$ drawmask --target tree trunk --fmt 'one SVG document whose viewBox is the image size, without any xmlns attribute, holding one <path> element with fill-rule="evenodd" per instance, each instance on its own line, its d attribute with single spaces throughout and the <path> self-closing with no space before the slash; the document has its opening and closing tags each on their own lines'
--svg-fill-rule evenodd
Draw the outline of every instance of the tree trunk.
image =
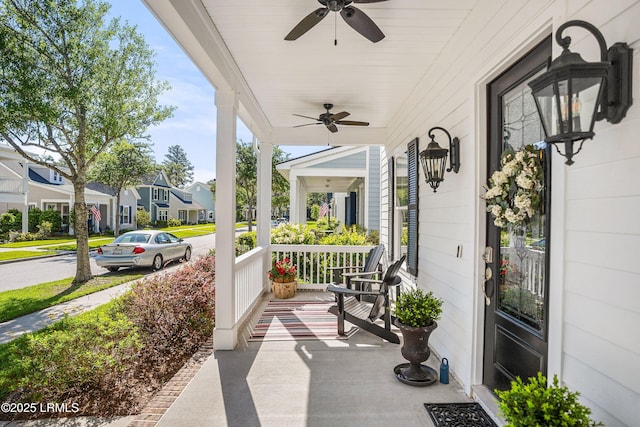
<svg viewBox="0 0 640 427">
<path fill-rule="evenodd" d="M 121 191 L 119 191 L 116 195 L 115 217 L 114 224 L 114 237 L 116 237 L 119 235 L 119 231 L 120 227 L 119 228 L 120 206 L 120 195 Z"/>
<path fill-rule="evenodd" d="M 73 283 L 78 284 L 84 283 L 92 278 L 89 257 L 88 232 L 88 210 L 85 201 L 85 189 L 84 182 L 74 182 L 74 189 L 75 197 L 74 208 L 76 217 L 75 228 L 77 247 L 76 274 Z"/>
</svg>

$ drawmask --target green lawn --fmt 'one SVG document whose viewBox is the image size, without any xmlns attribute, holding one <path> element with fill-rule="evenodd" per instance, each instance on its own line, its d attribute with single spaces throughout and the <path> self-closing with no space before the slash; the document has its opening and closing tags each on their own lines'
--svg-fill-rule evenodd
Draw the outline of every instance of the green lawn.
<svg viewBox="0 0 640 427">
<path fill-rule="evenodd" d="M 141 273 L 120 272 L 97 276 L 82 285 L 72 285 L 73 278 L 68 278 L 36 285 L 20 289 L 0 292 L 0 322 L 2 322 L 80 297 L 127 282 L 140 278 L 145 275 Z"/>
<path fill-rule="evenodd" d="M 0 244 L 0 248 L 46 247 L 46 249 L 76 251 L 76 240 L 73 236 L 68 238 L 48 239 Z M 180 238 L 199 236 L 208 234 L 215 233 L 215 224 L 199 224 L 195 225 L 186 225 L 178 227 L 170 227 L 161 229 L 169 232 Z M 105 237 L 96 236 L 89 238 L 89 248 L 94 249 L 111 242 L 114 238 L 109 236 Z M 0 254 L 0 260 L 7 259 L 13 259 L 37 255 L 29 255 L 23 251 L 15 251 L 26 256 L 17 255 L 12 257 L 13 252 L 9 252 Z"/>
<path fill-rule="evenodd" d="M 0 252 L 0 261 L 4 261 L 8 260 L 29 258 L 33 257 L 37 257 L 47 255 L 54 254 L 57 252 L 51 251 L 25 251 L 15 250 L 17 251 L 4 252 Z"/>
</svg>

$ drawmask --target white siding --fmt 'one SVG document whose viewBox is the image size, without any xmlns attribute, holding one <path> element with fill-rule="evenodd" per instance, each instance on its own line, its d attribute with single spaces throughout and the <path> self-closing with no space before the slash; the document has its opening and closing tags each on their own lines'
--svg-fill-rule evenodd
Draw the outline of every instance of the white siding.
<svg viewBox="0 0 640 427">
<path fill-rule="evenodd" d="M 640 128 L 640 25 L 640 2 L 631 0 L 601 1 L 521 1 L 487 2 L 485 7 L 475 9 L 468 19 L 478 30 L 474 37 L 454 38 L 435 67 L 430 69 L 394 119 L 388 131 L 388 144 L 382 158 L 381 198 L 383 205 L 387 202 L 387 157 L 415 137 L 420 137 L 420 148 L 424 149 L 429 140 L 426 134 L 432 126 L 442 126 L 461 140 L 461 168 L 459 174 L 448 173 L 435 195 L 424 181 L 420 170 L 419 272 L 418 286 L 431 290 L 445 300 L 443 317 L 430 340 L 435 352 L 449 359 L 453 371 L 469 392 L 471 385 L 481 382 L 483 305 L 479 291 L 484 230 L 483 202 L 480 198 L 486 174 L 484 89 L 487 83 L 552 30 L 569 19 L 581 19 L 591 22 L 602 31 L 608 44 L 623 40 L 635 48 L 634 69 L 634 105 L 620 124 L 597 123 L 595 140 L 585 142 L 572 167 L 561 165 L 564 159 L 554 152 L 553 201 L 551 219 L 554 229 L 563 235 L 551 235 L 552 272 L 550 285 L 561 297 L 551 301 L 551 311 L 557 314 L 550 333 L 562 340 L 560 346 L 551 346 L 550 368 L 561 375 L 562 381 L 582 394 L 583 401 L 592 408 L 594 419 L 604 422 L 608 427 L 637 425 L 640 414 L 640 310 L 637 303 L 640 299 L 640 147 L 637 136 Z M 571 49 L 582 53 L 586 60 L 597 60 L 597 44 L 591 36 L 578 28 Z M 387 210 L 382 208 L 381 236 L 387 242 Z M 458 244 L 463 247 L 462 258 L 456 258 Z M 554 58 L 561 49 L 554 43 Z"/>
</svg>

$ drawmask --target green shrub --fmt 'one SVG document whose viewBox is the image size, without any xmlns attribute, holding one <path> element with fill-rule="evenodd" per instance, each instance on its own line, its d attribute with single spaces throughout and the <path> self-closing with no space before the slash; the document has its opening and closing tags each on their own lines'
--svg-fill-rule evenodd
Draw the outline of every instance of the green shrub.
<svg viewBox="0 0 640 427">
<path fill-rule="evenodd" d="M 315 241 L 315 234 L 311 231 L 306 229 L 305 224 L 281 223 L 276 228 L 271 230 L 271 243 L 278 244 L 313 244 Z"/>
<path fill-rule="evenodd" d="M 570 391 L 567 387 L 558 385 L 558 377 L 554 375 L 553 384 L 548 387 L 546 378 L 540 371 L 537 376 L 529 378 L 526 385 L 519 376 L 511 384 L 511 389 L 505 391 L 495 390 L 500 400 L 499 408 L 509 427 L 527 427 L 534 426 L 557 427 L 590 427 L 603 425 L 600 423 L 596 423 L 590 418 L 591 410 L 578 402 L 579 393 Z"/>
<path fill-rule="evenodd" d="M 44 222 L 49 222 L 51 225 L 51 231 L 57 232 L 61 231 L 62 221 L 62 217 L 60 212 L 52 209 L 47 210 L 42 212 L 39 219 L 38 226 Z M 37 224 L 36 227 L 37 229 Z"/>
<path fill-rule="evenodd" d="M 40 222 L 40 217 L 42 213 L 42 212 L 39 208 L 35 207 L 28 210 L 28 231 L 32 232 L 36 232 L 37 230 L 37 226 Z"/>
<path fill-rule="evenodd" d="M 172 218 L 170 217 L 168 221 L 168 227 L 178 227 L 182 225 L 182 221 L 180 219 Z"/>
<path fill-rule="evenodd" d="M 0 215 L 0 232 L 4 233 L 8 233 L 10 231 L 14 231 L 15 229 L 14 227 L 16 219 L 15 215 L 9 212 L 6 212 Z"/>
<path fill-rule="evenodd" d="M 355 227 L 350 228 L 345 228 L 342 233 L 336 234 L 331 234 L 324 237 L 319 240 L 319 245 L 368 245 L 366 233 L 357 231 Z"/>
<path fill-rule="evenodd" d="M 155 228 L 166 228 L 168 224 L 167 221 L 163 220 L 157 220 L 155 223 Z"/>
<path fill-rule="evenodd" d="M 254 249 L 257 245 L 257 231 L 252 231 L 250 232 L 246 232 L 239 235 L 236 240 L 236 256 L 239 256 Z"/>
<path fill-rule="evenodd" d="M 38 232 L 34 234 L 36 235 L 38 239 L 41 239 L 50 236 L 52 231 L 52 225 L 51 223 L 47 221 L 43 221 L 37 226 L 38 228 Z"/>
<path fill-rule="evenodd" d="M 423 327 L 431 325 L 433 321 L 437 321 L 441 318 L 443 300 L 438 298 L 430 291 L 426 294 L 421 288 L 415 288 L 410 291 L 401 293 L 397 299 L 395 309 L 397 318 L 402 324 L 415 327 Z"/>
<path fill-rule="evenodd" d="M 148 227 L 151 223 L 151 217 L 149 212 L 143 209 L 138 209 L 136 213 L 136 223 L 138 228 L 140 229 Z"/>
<path fill-rule="evenodd" d="M 367 240 L 368 244 L 374 245 L 378 245 L 380 241 L 380 236 L 379 231 L 375 230 L 370 230 L 367 236 Z"/>
</svg>

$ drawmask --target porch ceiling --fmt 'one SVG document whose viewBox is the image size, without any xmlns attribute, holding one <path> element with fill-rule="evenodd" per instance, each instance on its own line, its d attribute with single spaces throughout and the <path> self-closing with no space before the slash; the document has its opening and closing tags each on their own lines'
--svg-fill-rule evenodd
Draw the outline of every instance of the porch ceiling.
<svg viewBox="0 0 640 427">
<path fill-rule="evenodd" d="M 465 19 L 478 4 L 477 0 L 392 0 L 378 3 L 352 4 L 367 14 L 385 32 L 386 38 L 374 44 L 360 35 L 333 12 L 296 41 L 285 41 L 284 37 L 302 18 L 321 6 L 316 0 L 244 0 L 240 2 L 216 0 L 203 0 L 159 2 L 143 0 L 216 87 L 232 87 L 241 93 L 241 117 L 258 137 L 279 145 L 338 145 L 383 144 L 387 135 L 385 129 L 397 116 L 402 104 L 409 96 L 428 69 L 432 66 L 451 38 L 464 28 Z M 347 111 L 351 113 L 348 119 L 371 122 L 369 127 L 341 127 L 338 133 L 332 134 L 323 125 L 292 128 L 310 121 L 292 113 L 315 117 L 324 112 L 323 103 L 334 103 L 333 112 Z M 334 47 L 334 28 L 336 24 L 338 45 Z"/>
</svg>

